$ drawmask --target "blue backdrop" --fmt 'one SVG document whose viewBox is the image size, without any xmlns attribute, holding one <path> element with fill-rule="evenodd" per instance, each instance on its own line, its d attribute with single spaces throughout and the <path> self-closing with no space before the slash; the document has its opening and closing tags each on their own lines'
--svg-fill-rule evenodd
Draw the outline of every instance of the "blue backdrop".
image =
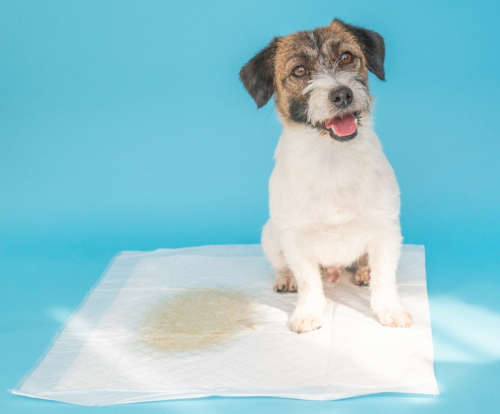
<svg viewBox="0 0 500 414">
<path fill-rule="evenodd" d="M 145 249 L 216 243 L 253 243 L 259 240 L 260 229 L 267 217 L 267 182 L 280 127 L 272 104 L 258 111 L 238 79 L 239 68 L 274 36 L 327 24 L 335 17 L 381 32 L 387 42 L 386 83 L 371 78 L 371 88 L 376 97 L 376 129 L 398 177 L 402 192 L 402 220 L 405 242 L 426 244 L 438 377 L 443 394 L 435 400 L 400 396 L 360 398 L 324 404 L 265 399 L 213 399 L 141 406 L 184 411 L 246 408 L 299 410 L 385 410 L 387 406 L 419 409 L 423 401 L 429 410 L 466 409 L 488 399 L 499 405 L 497 373 L 500 359 L 496 332 L 500 331 L 498 273 L 500 221 L 499 206 L 500 138 L 496 124 L 500 99 L 498 31 L 499 2 L 492 1 L 286 1 L 84 1 L 54 0 L 44 2 L 19 0 L 0 3 L 0 270 L 3 286 L 0 350 L 11 357 L 1 361 L 0 388 L 12 387 L 38 358 L 62 323 L 50 317 L 54 305 L 74 310 L 113 254 L 124 249 Z M 36 402 L 3 394 L 0 398 L 12 411 L 70 409 L 53 403 Z M 480 356 L 466 360 L 449 356 L 449 347 Z M 461 331 L 441 333 L 442 325 L 462 327 Z M 438 317 L 451 308 L 455 310 L 439 323 Z M 452 308 L 442 304 L 454 300 Z"/>
</svg>

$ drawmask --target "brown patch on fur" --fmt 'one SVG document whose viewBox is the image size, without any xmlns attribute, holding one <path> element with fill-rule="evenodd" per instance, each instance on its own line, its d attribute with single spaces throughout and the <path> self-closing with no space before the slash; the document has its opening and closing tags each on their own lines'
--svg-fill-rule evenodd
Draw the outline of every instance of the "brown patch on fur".
<svg viewBox="0 0 500 414">
<path fill-rule="evenodd" d="M 335 20 L 329 25 L 310 31 L 297 32 L 277 39 L 274 61 L 274 70 L 275 99 L 278 110 L 284 121 L 294 121 L 294 117 L 290 112 L 290 106 L 293 101 L 300 103 L 306 100 L 303 91 L 313 75 L 323 67 L 330 70 L 334 67 L 340 55 L 346 51 L 351 52 L 356 58 L 353 62 L 341 70 L 357 71 L 366 81 L 368 77 L 365 57 L 357 40 L 347 29 L 342 22 Z M 300 78 L 295 77 L 292 73 L 293 69 L 300 65 L 305 66 L 308 71 L 307 75 Z"/>
<path fill-rule="evenodd" d="M 341 21 L 335 19 L 329 26 L 330 30 L 334 32 L 336 36 L 343 40 L 343 42 L 353 48 L 353 50 L 348 50 L 361 60 L 361 64 L 358 69 L 358 73 L 366 80 L 368 79 L 368 73 L 366 63 L 366 59 L 359 43 L 355 37 L 346 27 Z M 337 51 L 340 55 L 343 51 Z"/>
</svg>

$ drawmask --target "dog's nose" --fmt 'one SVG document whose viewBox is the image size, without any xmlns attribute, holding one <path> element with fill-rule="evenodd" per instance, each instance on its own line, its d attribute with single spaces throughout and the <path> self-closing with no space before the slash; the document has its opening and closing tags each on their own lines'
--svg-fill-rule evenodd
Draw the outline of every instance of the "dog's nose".
<svg viewBox="0 0 500 414">
<path fill-rule="evenodd" d="M 352 90 L 348 87 L 344 86 L 340 86 L 330 91 L 329 98 L 331 101 L 337 108 L 342 109 L 348 107 L 352 102 L 353 98 L 353 94 Z"/>
</svg>

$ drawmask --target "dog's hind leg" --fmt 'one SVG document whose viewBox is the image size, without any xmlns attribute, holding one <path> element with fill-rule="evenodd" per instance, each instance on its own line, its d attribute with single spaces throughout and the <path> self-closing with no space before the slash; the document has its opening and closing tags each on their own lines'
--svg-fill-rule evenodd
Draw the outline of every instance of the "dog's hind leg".
<svg viewBox="0 0 500 414">
<path fill-rule="evenodd" d="M 353 269 L 353 281 L 355 285 L 362 286 L 367 286 L 370 281 L 371 270 L 368 261 L 368 254 L 366 253 L 358 259 L 352 267 Z"/>
<path fill-rule="evenodd" d="M 263 228 L 261 238 L 261 243 L 264 253 L 275 270 L 276 274 L 273 287 L 276 292 L 284 293 L 285 292 L 297 292 L 297 284 L 294 276 L 287 264 L 285 259 L 275 230 L 271 221 L 268 221 Z"/>
<path fill-rule="evenodd" d="M 286 269 L 277 271 L 273 286 L 273 289 L 277 292 L 281 293 L 290 292 L 297 292 L 297 285 L 295 277 L 290 269 L 286 268 Z"/>
</svg>

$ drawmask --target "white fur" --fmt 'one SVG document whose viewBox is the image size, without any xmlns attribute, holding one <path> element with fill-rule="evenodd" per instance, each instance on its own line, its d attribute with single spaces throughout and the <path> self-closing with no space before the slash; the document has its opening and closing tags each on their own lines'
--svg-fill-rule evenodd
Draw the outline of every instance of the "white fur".
<svg viewBox="0 0 500 414">
<path fill-rule="evenodd" d="M 339 142 L 309 126 L 286 123 L 275 153 L 275 166 L 270 179 L 270 218 L 262 231 L 262 247 L 278 275 L 286 274 L 289 268 L 296 278 L 298 289 L 298 299 L 296 308 L 290 319 L 290 328 L 298 333 L 320 328 L 326 303 L 320 273 L 320 266 L 348 266 L 368 251 L 371 273 L 371 307 L 381 323 L 393 326 L 407 326 L 411 324 L 411 319 L 401 306 L 396 287 L 396 269 L 400 255 L 401 237 L 399 218 L 400 203 L 398 185 L 392 169 L 383 152 L 368 115 L 364 115 L 356 137 L 348 142 Z"/>
</svg>

